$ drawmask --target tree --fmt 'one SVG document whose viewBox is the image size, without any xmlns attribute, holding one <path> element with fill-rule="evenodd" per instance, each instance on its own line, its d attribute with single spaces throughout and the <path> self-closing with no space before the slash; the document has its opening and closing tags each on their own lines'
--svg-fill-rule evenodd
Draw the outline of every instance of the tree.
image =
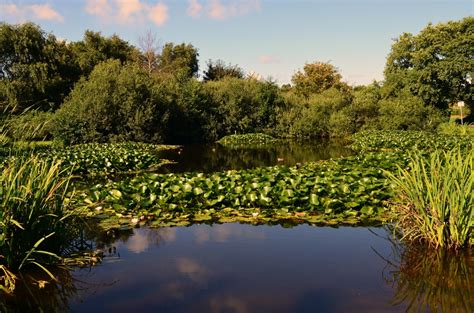
<svg viewBox="0 0 474 313">
<path fill-rule="evenodd" d="M 468 17 L 458 21 L 452 21 L 435 25 L 430 24 L 417 35 L 405 33 L 395 40 L 388 56 L 384 73 L 386 80 L 384 87 L 385 97 L 397 96 L 402 93 L 408 92 L 415 96 L 420 97 L 425 105 L 431 105 L 443 110 L 448 108 L 449 104 L 462 100 L 474 109 L 474 91 L 472 83 L 472 74 L 474 70 L 474 17 Z"/>
<path fill-rule="evenodd" d="M 236 65 L 232 65 L 230 64 L 226 65 L 224 61 L 220 60 L 215 61 L 209 60 L 207 63 L 208 68 L 204 71 L 204 75 L 203 80 L 206 81 L 211 81 L 220 80 L 226 77 L 240 78 L 244 78 L 245 74 L 242 68 L 241 68 Z"/>
<path fill-rule="evenodd" d="M 145 34 L 144 36 L 139 37 L 139 47 L 141 52 L 140 59 L 140 65 L 148 71 L 149 74 L 156 70 L 158 63 L 158 58 L 160 47 L 159 41 L 156 35 L 149 30 Z"/>
<path fill-rule="evenodd" d="M 199 55 L 197 49 L 193 45 L 184 43 L 177 45 L 172 44 L 174 43 L 166 43 L 163 48 L 161 54 L 158 59 L 158 71 L 162 74 L 176 74 L 179 72 L 183 72 L 186 76 L 191 77 L 197 77 L 199 68 L 198 63 L 198 57 Z"/>
<path fill-rule="evenodd" d="M 342 77 L 339 73 L 336 67 L 328 63 L 320 62 L 315 62 L 311 63 L 306 63 L 302 71 L 299 71 L 293 75 L 292 82 L 295 86 L 296 92 L 301 95 L 307 98 L 312 94 L 320 93 L 332 87 L 339 89 L 348 89 L 347 85 L 341 81 Z"/>
<path fill-rule="evenodd" d="M 9 106 L 15 112 L 21 111 L 28 107 L 40 108 L 45 110 L 58 107 L 79 77 L 79 70 L 69 46 L 63 41 L 57 40 L 55 36 L 43 32 L 40 27 L 32 23 L 27 23 L 16 25 L 11 25 L 4 23 L 0 23 L 0 101 L 2 106 Z"/>
<path fill-rule="evenodd" d="M 83 76 L 87 76 L 91 73 L 95 66 L 101 62 L 111 59 L 119 60 L 122 64 L 128 61 L 136 61 L 139 57 L 139 51 L 133 46 L 116 35 L 112 35 L 111 37 L 103 37 L 100 32 L 95 32 L 87 30 L 82 41 L 75 42 L 70 45 L 74 53 L 81 70 Z"/>
<path fill-rule="evenodd" d="M 56 111 L 51 131 L 54 136 L 69 144 L 89 142 L 127 141 L 156 142 L 163 141 L 168 113 L 166 98 L 160 87 L 156 85 L 150 75 L 136 64 L 130 64 L 122 65 L 119 60 L 109 60 L 96 66 L 88 79 L 82 78 L 75 86 L 67 100 L 60 109 Z"/>
</svg>

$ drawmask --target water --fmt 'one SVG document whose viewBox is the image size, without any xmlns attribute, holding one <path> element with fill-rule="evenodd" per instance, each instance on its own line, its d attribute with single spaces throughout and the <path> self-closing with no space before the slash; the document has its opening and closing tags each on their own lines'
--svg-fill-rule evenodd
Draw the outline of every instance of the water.
<svg viewBox="0 0 474 313">
<path fill-rule="evenodd" d="M 446 267 L 446 259 L 441 260 L 441 270 L 434 265 L 432 256 L 417 252 L 400 255 L 386 237 L 386 230 L 379 228 L 334 228 L 303 225 L 288 229 L 278 226 L 257 226 L 237 224 L 197 225 L 186 227 L 153 229 L 143 228 L 122 234 L 115 240 L 102 245 L 108 255 L 102 264 L 91 269 L 75 269 L 64 281 L 69 282 L 59 292 L 46 288 L 31 307 L 43 306 L 46 312 L 68 309 L 73 312 L 182 312 L 249 313 L 272 312 L 276 313 L 319 312 L 406 312 L 411 298 L 422 299 L 431 293 L 437 296 L 426 303 L 415 303 L 412 308 L 424 312 L 428 304 L 438 301 L 449 305 L 442 312 L 469 312 L 473 308 L 472 289 L 472 257 L 458 257 Z M 12 308 L 28 311 L 26 299 L 22 297 Z M 440 284 L 433 286 L 433 276 L 450 288 Z M 420 283 L 425 283 L 425 293 L 419 294 Z M 418 275 L 412 271 L 422 269 Z"/>
<path fill-rule="evenodd" d="M 316 161 L 351 155 L 355 153 L 341 142 L 322 140 L 323 141 L 307 142 L 281 141 L 277 144 L 263 148 L 241 149 L 227 148 L 217 144 L 204 144 L 184 145 L 180 149 L 161 152 L 160 157 L 175 161 L 177 164 L 166 166 L 165 171 L 170 172 L 185 172 L 189 171 L 212 172 L 233 169 L 242 169 L 259 167 L 263 166 L 284 165 L 292 166 L 301 163 Z"/>
</svg>

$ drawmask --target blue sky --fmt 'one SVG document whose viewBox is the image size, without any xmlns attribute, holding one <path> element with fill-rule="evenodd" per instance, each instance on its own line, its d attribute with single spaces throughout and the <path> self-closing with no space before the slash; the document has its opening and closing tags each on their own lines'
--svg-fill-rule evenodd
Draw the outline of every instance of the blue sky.
<svg viewBox="0 0 474 313">
<path fill-rule="evenodd" d="M 293 74 L 307 62 L 318 61 L 329 61 L 339 69 L 345 80 L 351 84 L 367 84 L 374 80 L 383 80 L 383 67 L 393 39 L 405 32 L 417 33 L 430 22 L 435 23 L 456 20 L 473 15 L 473 0 L 305 0 L 113 0 L 0 0 L 0 21 L 15 23 L 30 20 L 40 25 L 45 31 L 54 33 L 58 37 L 72 41 L 81 39 L 86 29 L 100 31 L 105 35 L 117 34 L 134 45 L 138 44 L 138 38 L 150 30 L 163 42 L 190 43 L 198 48 L 200 56 L 200 68 L 204 70 L 207 59 L 220 59 L 240 66 L 248 72 L 254 72 L 266 78 L 271 77 L 282 84 L 290 81 Z"/>
</svg>

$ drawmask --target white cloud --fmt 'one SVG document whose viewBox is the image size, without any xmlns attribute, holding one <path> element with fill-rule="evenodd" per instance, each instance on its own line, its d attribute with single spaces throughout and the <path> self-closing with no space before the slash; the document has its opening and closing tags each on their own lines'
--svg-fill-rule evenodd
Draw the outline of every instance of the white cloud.
<svg viewBox="0 0 474 313">
<path fill-rule="evenodd" d="M 47 20 L 60 22 L 64 21 L 64 17 L 49 4 L 18 5 L 14 4 L 0 4 L 0 11 L 6 13 L 8 19 L 16 21 L 23 21 L 28 19 Z"/>
<path fill-rule="evenodd" d="M 201 4 L 199 0 L 188 0 L 187 14 L 192 17 L 199 17 L 204 10 L 207 17 L 218 20 L 223 20 L 237 16 L 248 14 L 252 12 L 259 11 L 261 8 L 261 4 L 260 0 L 230 0 L 226 1 L 216 0 L 206 0 L 205 5 Z"/>
<path fill-rule="evenodd" d="M 160 1 L 154 5 L 151 5 L 140 0 L 86 0 L 86 5 L 85 10 L 88 14 L 95 15 L 107 22 L 121 24 L 128 24 L 141 23 L 147 19 L 159 26 L 164 25 L 168 19 L 168 6 Z"/>
<path fill-rule="evenodd" d="M 259 57 L 259 59 L 260 63 L 267 64 L 271 64 L 280 63 L 280 59 L 277 57 L 273 55 L 263 55 Z"/>
<path fill-rule="evenodd" d="M 203 9 L 203 6 L 200 4 L 199 0 L 188 0 L 188 3 L 187 14 L 192 17 L 198 17 L 200 16 Z"/>
<path fill-rule="evenodd" d="M 149 11 L 148 18 L 158 26 L 161 26 L 165 24 L 168 19 L 168 8 L 165 4 L 161 3 L 156 4 L 156 5 L 151 7 Z"/>
</svg>

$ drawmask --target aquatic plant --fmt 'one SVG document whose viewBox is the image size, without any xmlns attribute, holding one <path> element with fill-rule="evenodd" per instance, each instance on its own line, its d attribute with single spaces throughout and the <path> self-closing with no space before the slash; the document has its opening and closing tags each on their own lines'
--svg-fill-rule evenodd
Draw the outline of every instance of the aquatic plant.
<svg viewBox="0 0 474 313">
<path fill-rule="evenodd" d="M 37 157 L 31 157 L 27 159 L 13 159 L 2 169 L 0 179 L 0 265 L 3 271 L 0 275 L 0 281 L 6 291 L 12 291 L 14 287 L 15 276 L 11 274 L 33 265 L 50 274 L 45 265 L 59 263 L 62 255 L 71 238 L 70 228 L 67 222 L 73 217 L 67 209 L 66 196 L 69 190 L 71 176 L 68 169 L 61 169 L 61 162 L 43 160 Z"/>
<path fill-rule="evenodd" d="M 158 169 L 162 165 L 170 161 L 160 159 L 158 153 L 164 150 L 176 148 L 176 146 L 157 145 L 133 142 L 126 142 L 124 143 L 109 143 L 103 144 L 97 143 L 81 144 L 67 147 L 63 149 L 58 149 L 41 155 L 42 157 L 61 160 L 64 166 L 73 167 L 75 175 L 89 175 L 93 176 L 102 175 L 108 175 Z"/>
<path fill-rule="evenodd" d="M 322 162 L 309 163 L 296 167 L 277 166 L 238 171 L 234 170 L 209 174 L 197 173 L 167 174 L 145 174 L 115 182 L 95 185 L 78 200 L 100 214 L 107 211 L 121 214 L 152 215 L 159 219 L 184 218 L 189 221 L 198 220 L 227 219 L 240 214 L 243 220 L 252 217 L 256 220 L 261 218 L 268 222 L 291 217 L 310 222 L 322 222 L 331 220 L 339 214 L 337 221 L 344 223 L 343 215 L 354 224 L 352 217 L 357 217 L 355 223 L 365 218 L 373 217 L 385 221 L 383 205 L 394 194 L 383 170 L 396 170 L 396 165 L 405 162 L 402 155 L 391 153 L 376 153 L 357 156 Z"/>
<path fill-rule="evenodd" d="M 250 133 L 246 134 L 241 134 L 229 135 L 222 138 L 217 142 L 222 145 L 228 147 L 236 147 L 234 146 L 243 147 L 252 147 L 265 145 L 277 142 L 278 140 L 269 135 L 261 133 Z"/>
<path fill-rule="evenodd" d="M 456 249 L 466 247 L 473 244 L 474 214 L 474 149 L 463 153 L 459 147 L 449 151 L 436 150 L 426 157 L 419 152 L 411 152 L 410 161 L 408 168 L 399 168 L 399 174 L 388 173 L 397 191 L 397 197 L 393 208 L 398 216 L 397 227 L 401 232 L 404 239 L 410 242 L 425 242 L 432 246 L 452 248 Z"/>
<path fill-rule="evenodd" d="M 424 150 L 428 151 L 441 150 L 448 150 L 459 146 L 464 150 L 474 149 L 474 137 L 469 135 L 459 136 L 421 131 L 375 131 L 363 131 L 355 134 L 352 138 L 353 142 L 351 148 L 359 152 L 388 150 L 393 151 Z"/>
</svg>

